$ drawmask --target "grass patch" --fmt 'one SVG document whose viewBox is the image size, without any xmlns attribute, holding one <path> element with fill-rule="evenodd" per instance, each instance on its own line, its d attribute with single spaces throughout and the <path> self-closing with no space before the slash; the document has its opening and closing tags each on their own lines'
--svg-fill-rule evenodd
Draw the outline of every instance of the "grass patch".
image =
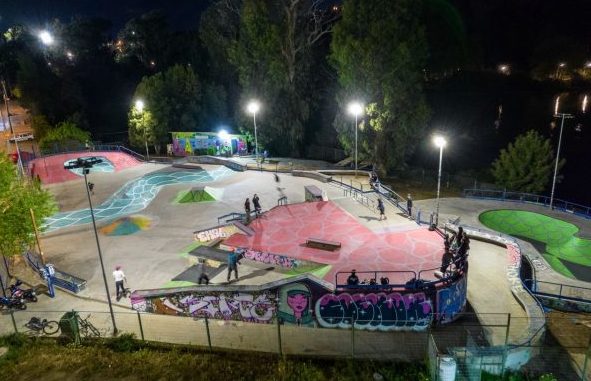
<svg viewBox="0 0 591 381">
<path fill-rule="evenodd" d="M 61 345 L 52 340 L 35 340 L 28 338 L 2 338 L 0 342 L 9 342 L 11 357 L 0 358 L 0 373 L 6 380 L 124 380 L 128 381 L 143 380 L 284 380 L 340 380 L 344 381 L 373 380 L 373 373 L 379 373 L 387 380 L 428 380 L 426 367 L 421 363 L 417 364 L 344 360 L 328 360 L 288 358 L 283 360 L 276 355 L 259 353 L 237 352 L 227 352 L 211 353 L 192 348 L 141 342 L 128 335 L 119 338 L 88 343 L 79 346 Z"/>
<path fill-rule="evenodd" d="M 392 189 L 402 197 L 406 198 L 408 194 L 411 194 L 413 200 L 434 199 L 437 195 L 437 184 L 432 184 L 428 182 L 423 182 L 419 180 L 405 179 L 396 179 L 386 178 L 382 182 Z M 441 198 L 450 197 L 460 197 L 462 193 L 461 189 L 451 186 L 448 188 L 442 180 L 440 196 Z"/>
</svg>

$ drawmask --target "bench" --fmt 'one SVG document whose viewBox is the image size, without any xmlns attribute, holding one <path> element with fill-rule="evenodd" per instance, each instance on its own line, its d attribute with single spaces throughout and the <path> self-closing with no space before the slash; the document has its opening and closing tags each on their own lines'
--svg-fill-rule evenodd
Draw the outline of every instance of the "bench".
<svg viewBox="0 0 591 381">
<path fill-rule="evenodd" d="M 306 242 L 306 246 L 309 247 L 324 250 L 333 251 L 341 248 L 341 243 L 339 242 L 324 240 L 316 238 L 309 238 Z"/>
</svg>

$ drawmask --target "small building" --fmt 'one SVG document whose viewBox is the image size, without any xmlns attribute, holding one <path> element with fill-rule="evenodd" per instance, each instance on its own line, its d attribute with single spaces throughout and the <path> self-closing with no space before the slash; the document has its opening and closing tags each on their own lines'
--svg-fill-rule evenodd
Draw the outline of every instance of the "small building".
<svg viewBox="0 0 591 381">
<path fill-rule="evenodd" d="M 247 155 L 247 148 L 246 135 L 210 132 L 171 132 L 172 138 L 172 154 L 176 156 L 201 155 L 221 155 L 225 156 L 238 155 Z"/>
</svg>

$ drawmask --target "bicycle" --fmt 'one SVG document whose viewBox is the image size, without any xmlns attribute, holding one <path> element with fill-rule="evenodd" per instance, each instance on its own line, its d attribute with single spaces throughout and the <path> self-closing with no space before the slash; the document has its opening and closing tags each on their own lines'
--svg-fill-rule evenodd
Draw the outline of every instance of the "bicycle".
<svg viewBox="0 0 591 381">
<path fill-rule="evenodd" d="M 78 315 L 77 314 L 79 332 L 81 336 L 88 337 L 100 337 L 100 333 L 98 329 L 89 321 L 89 319 L 91 315 L 90 314 L 84 319 L 83 319 Z"/>
<path fill-rule="evenodd" d="M 36 317 L 32 317 L 29 322 L 27 322 L 24 326 L 29 329 L 28 334 L 38 335 L 42 332 L 47 335 L 52 335 L 58 332 L 60 328 L 58 321 L 49 321 L 46 319 L 41 319 Z"/>
</svg>

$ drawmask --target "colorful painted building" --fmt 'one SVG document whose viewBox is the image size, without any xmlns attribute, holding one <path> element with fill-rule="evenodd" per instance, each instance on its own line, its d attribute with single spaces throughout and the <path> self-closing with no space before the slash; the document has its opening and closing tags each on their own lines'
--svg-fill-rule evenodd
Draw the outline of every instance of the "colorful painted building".
<svg viewBox="0 0 591 381">
<path fill-rule="evenodd" d="M 172 154 L 176 156 L 201 155 L 229 155 L 237 154 L 242 155 L 247 153 L 246 135 L 211 132 L 171 132 L 172 138 Z"/>
</svg>

